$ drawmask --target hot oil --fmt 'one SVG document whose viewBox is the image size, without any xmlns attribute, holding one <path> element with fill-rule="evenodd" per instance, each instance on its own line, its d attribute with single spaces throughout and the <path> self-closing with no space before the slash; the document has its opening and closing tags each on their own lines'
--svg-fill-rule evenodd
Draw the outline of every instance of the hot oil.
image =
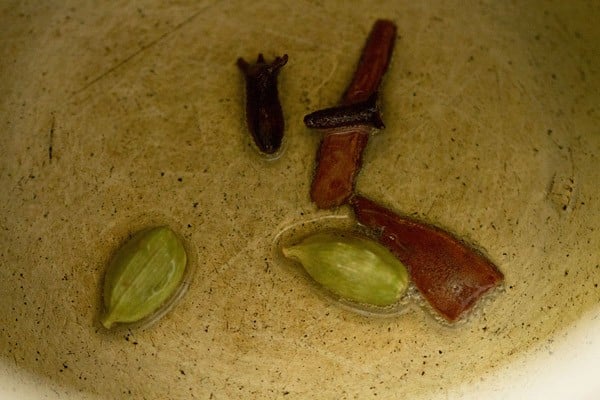
<svg viewBox="0 0 600 400">
<path fill-rule="evenodd" d="M 335 103 L 350 79 L 374 11 L 373 2 L 311 4 L 261 2 L 248 13 L 237 12 L 244 2 L 219 2 L 208 8 L 195 5 L 170 7 L 149 0 L 143 11 L 100 4 L 39 8 L 33 2 L 3 13 L 9 28 L 6 43 L 18 43 L 0 63 L 6 72 L 4 106 L 6 111 L 1 172 L 2 227 L 6 246 L 0 252 L 3 267 L 0 355 L 10 367 L 25 369 L 53 382 L 56 396 L 73 399 L 87 392 L 109 398 L 397 398 L 426 399 L 476 397 L 465 391 L 452 395 L 466 381 L 496 387 L 496 382 L 482 381 L 484 373 L 501 367 L 521 372 L 515 357 L 534 345 L 549 346 L 549 338 L 600 304 L 600 270 L 598 266 L 597 159 L 597 93 L 588 89 L 599 81 L 591 62 L 599 27 L 584 9 L 569 2 L 546 2 L 542 13 L 537 2 L 524 2 L 518 11 L 507 2 L 473 3 L 474 7 L 445 7 L 436 2 L 377 2 L 378 15 L 395 18 L 400 28 L 396 52 L 384 81 L 382 97 L 386 129 L 369 140 L 356 189 L 403 212 L 423 215 L 484 246 L 505 275 L 506 285 L 489 292 L 462 318 L 450 326 L 411 285 L 397 313 L 374 312 L 333 298 L 312 282 L 299 266 L 282 257 L 278 240 L 296 240 L 320 228 L 355 229 L 351 214 L 344 208 L 322 215 L 311 207 L 308 189 L 319 138 L 299 121 L 306 112 Z M 184 238 L 186 250 L 197 253 L 195 276 L 185 297 L 171 312 L 131 343 L 122 333 L 99 330 L 101 278 L 111 253 L 130 233 L 158 223 L 169 225 Z M 294 56 L 279 82 L 287 128 L 280 157 L 267 162 L 254 147 L 244 121 L 242 78 L 233 63 L 238 55 L 285 50 Z M 160 41 L 129 57 L 142 38 L 130 30 L 153 33 Z M 137 221 L 135 215 L 161 209 L 161 218 Z M 94 37 L 106 43 L 111 52 L 95 51 Z M 104 74 L 98 67 L 110 67 L 112 60 L 127 60 Z M 182 17 L 175 34 L 163 34 Z M 263 257 L 274 254 L 266 273 Z M 294 214 L 293 224 L 282 221 Z"/>
</svg>

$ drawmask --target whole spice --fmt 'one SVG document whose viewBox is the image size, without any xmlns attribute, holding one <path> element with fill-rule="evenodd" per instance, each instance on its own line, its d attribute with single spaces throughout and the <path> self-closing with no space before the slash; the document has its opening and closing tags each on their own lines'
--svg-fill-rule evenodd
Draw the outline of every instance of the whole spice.
<svg viewBox="0 0 600 400">
<path fill-rule="evenodd" d="M 456 320 L 467 310 L 471 308 L 482 295 L 503 281 L 503 276 L 493 263 L 477 251 L 444 230 L 403 216 L 398 215 L 368 199 L 357 195 L 351 201 L 356 216 L 359 222 L 379 234 L 379 241 L 401 260 L 407 266 L 412 280 L 428 302 L 446 319 L 451 322 Z"/>
<path fill-rule="evenodd" d="M 372 28 L 364 48 L 363 49 L 360 60 L 351 82 L 345 92 L 342 100 L 342 104 L 349 104 L 361 102 L 368 100 L 372 95 L 378 91 L 384 75 L 389 65 L 395 43 L 397 29 L 394 21 L 380 19 L 375 22 Z"/>
<path fill-rule="evenodd" d="M 329 208 L 343 204 L 352 193 L 354 180 L 358 170 L 357 166 L 361 164 L 363 150 L 367 144 L 370 129 L 365 126 L 356 126 L 349 132 L 330 133 L 326 135 L 320 146 L 317 158 L 318 162 L 310 192 L 311 198 L 319 208 Z"/>
<path fill-rule="evenodd" d="M 377 95 L 376 93 L 367 100 L 363 102 L 353 104 L 345 105 L 319 110 L 305 116 L 303 121 L 307 127 L 321 129 L 334 128 L 346 126 L 366 125 L 379 129 L 385 128 L 377 102 Z"/>
<path fill-rule="evenodd" d="M 182 243 L 175 233 L 167 227 L 159 227 L 139 232 L 116 252 L 106 272 L 104 286 L 104 301 L 105 311 L 100 322 L 107 328 L 111 328 L 114 323 L 126 323 L 138 321 L 156 312 L 177 290 L 181 283 L 186 269 L 187 257 Z"/>
<path fill-rule="evenodd" d="M 283 252 L 285 256 L 299 261 L 312 278 L 330 292 L 344 299 L 359 303 L 378 306 L 388 306 L 397 302 L 407 289 L 408 281 L 407 271 L 400 261 L 384 247 L 372 240 L 361 236 L 334 234 L 329 232 L 315 234 L 306 238 L 299 244 L 283 248 Z"/>
<path fill-rule="evenodd" d="M 250 64 L 240 57 L 237 61 L 238 66 L 244 74 L 246 81 L 246 117 L 248 128 L 252 135 L 255 143 L 261 152 L 268 154 L 275 154 L 281 146 L 284 132 L 284 118 L 278 95 L 277 78 L 279 71 L 288 61 L 288 56 L 276 57 L 271 64 L 266 63 L 262 54 L 259 54 L 255 64 Z"/>
<path fill-rule="evenodd" d="M 355 178 L 361 166 L 362 153 L 367 144 L 371 125 L 383 125 L 382 121 L 376 124 L 363 122 L 357 125 L 350 126 L 345 122 L 341 122 L 344 118 L 336 118 L 337 124 L 328 127 L 341 127 L 332 132 L 326 133 L 321 143 L 311 190 L 311 198 L 319 208 L 329 208 L 341 205 L 348 201 L 353 192 Z M 341 101 L 341 105 L 345 106 L 367 102 L 372 98 L 376 97 L 382 78 L 388 67 L 391 58 L 396 36 L 396 25 L 390 20 L 377 20 L 370 33 L 354 76 Z M 337 154 L 332 158 L 328 155 L 329 150 L 334 148 Z M 341 108 L 350 114 L 354 112 L 352 106 L 348 109 Z M 328 110 L 325 115 L 332 115 Z"/>
</svg>

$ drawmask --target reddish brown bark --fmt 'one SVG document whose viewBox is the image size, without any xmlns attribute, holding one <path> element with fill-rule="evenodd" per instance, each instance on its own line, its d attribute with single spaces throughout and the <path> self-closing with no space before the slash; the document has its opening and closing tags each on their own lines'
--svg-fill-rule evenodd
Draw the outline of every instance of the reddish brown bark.
<svg viewBox="0 0 600 400">
<path fill-rule="evenodd" d="M 359 222 L 379 234 L 379 241 L 401 260 L 408 268 L 413 282 L 428 302 L 446 319 L 451 322 L 457 320 L 466 310 L 470 309 L 483 294 L 498 284 L 503 280 L 503 276 L 493 263 L 480 253 L 449 233 L 438 228 L 394 213 L 389 210 L 362 196 L 355 196 L 351 201 L 356 216 Z"/>
<path fill-rule="evenodd" d="M 318 164 L 311 189 L 311 198 L 319 208 L 325 209 L 341 205 L 347 202 L 353 191 L 354 180 L 361 164 L 362 153 L 367 143 L 369 134 L 369 127 L 358 127 L 346 128 L 343 132 L 326 134 L 321 144 L 318 157 Z"/>
<path fill-rule="evenodd" d="M 366 101 L 378 90 L 384 75 L 389 65 L 395 43 L 397 29 L 395 24 L 391 21 L 387 20 L 377 20 L 372 28 L 364 48 L 357 68 L 353 76 L 353 80 L 347 88 L 342 100 L 342 104 L 348 104 Z"/>
<path fill-rule="evenodd" d="M 345 128 L 346 133 L 342 135 L 338 132 L 326 134 L 320 146 L 316 169 L 311 188 L 311 198 L 319 208 L 330 208 L 346 203 L 354 191 L 354 182 L 361 165 L 362 153 L 367 144 L 370 128 L 364 124 L 349 128 Z M 378 91 L 382 78 L 388 67 L 395 42 L 396 32 L 396 26 L 392 21 L 384 20 L 378 20 L 374 25 L 368 38 L 352 81 L 348 87 L 342 99 L 341 104 L 346 105 L 368 101 Z"/>
</svg>

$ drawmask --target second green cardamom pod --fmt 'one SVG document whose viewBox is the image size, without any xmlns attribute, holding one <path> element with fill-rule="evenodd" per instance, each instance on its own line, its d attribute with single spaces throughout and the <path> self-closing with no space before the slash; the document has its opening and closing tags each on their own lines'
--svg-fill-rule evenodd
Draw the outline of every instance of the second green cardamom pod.
<svg viewBox="0 0 600 400">
<path fill-rule="evenodd" d="M 187 258 L 183 244 L 174 232 L 166 227 L 159 227 L 139 232 L 117 251 L 106 273 L 104 285 L 104 298 L 105 312 L 100 321 L 106 328 L 110 328 L 114 323 L 126 323 L 138 321 L 152 314 L 161 308 L 180 286 L 186 269 Z"/>
<path fill-rule="evenodd" d="M 369 238 L 353 235 L 325 232 L 315 234 L 306 238 L 298 244 L 282 248 L 283 254 L 287 257 L 299 261 L 311 277 L 329 291 L 343 298 L 354 302 L 378 306 L 390 306 L 397 302 L 406 291 L 408 284 L 408 273 L 404 265 L 386 248 Z"/>
</svg>

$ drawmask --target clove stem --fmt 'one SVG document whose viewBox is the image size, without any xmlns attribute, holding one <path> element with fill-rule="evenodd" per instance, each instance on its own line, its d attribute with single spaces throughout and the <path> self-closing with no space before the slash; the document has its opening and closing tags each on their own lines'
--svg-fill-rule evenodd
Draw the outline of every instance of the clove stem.
<svg viewBox="0 0 600 400">
<path fill-rule="evenodd" d="M 305 116 L 304 121 L 305 125 L 310 128 L 322 129 L 335 128 L 345 126 L 367 125 L 379 129 L 385 128 L 377 102 L 377 92 L 366 101 L 347 105 L 343 105 L 319 110 Z"/>
</svg>

